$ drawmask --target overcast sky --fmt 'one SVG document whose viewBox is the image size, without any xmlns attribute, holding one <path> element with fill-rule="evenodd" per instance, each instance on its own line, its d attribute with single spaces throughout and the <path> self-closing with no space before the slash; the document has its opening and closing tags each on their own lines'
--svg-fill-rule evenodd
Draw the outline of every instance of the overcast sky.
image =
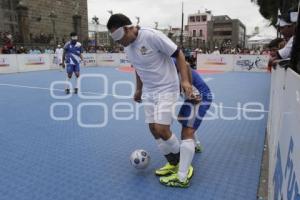
<svg viewBox="0 0 300 200">
<path fill-rule="evenodd" d="M 168 28 L 169 26 L 176 27 L 181 27 L 181 8 L 182 0 L 88 0 L 88 7 L 89 19 L 96 15 L 98 17 L 101 24 L 106 24 L 107 21 L 110 15 L 107 10 L 111 10 L 115 13 L 122 13 L 126 15 L 131 19 L 133 23 L 136 23 L 136 16 L 140 17 L 140 25 L 149 27 L 153 27 L 155 26 L 154 22 L 159 22 L 159 28 Z M 276 36 L 275 29 L 268 27 L 268 22 L 260 15 L 258 6 L 252 3 L 251 0 L 183 0 L 184 6 L 184 24 L 187 24 L 187 15 L 196 13 L 199 9 L 202 13 L 206 9 L 211 10 L 213 15 L 227 15 L 232 18 L 238 18 L 247 26 L 247 34 L 252 34 L 255 26 L 259 26 L 263 36 L 264 35 L 269 35 Z"/>
</svg>

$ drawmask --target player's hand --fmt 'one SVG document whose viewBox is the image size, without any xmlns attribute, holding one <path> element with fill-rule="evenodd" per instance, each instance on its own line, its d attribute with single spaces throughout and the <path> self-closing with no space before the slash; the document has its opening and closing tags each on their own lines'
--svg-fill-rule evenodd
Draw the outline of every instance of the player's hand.
<svg viewBox="0 0 300 200">
<path fill-rule="evenodd" d="M 188 99 L 192 99 L 193 92 L 192 89 L 192 85 L 187 81 L 183 81 L 182 83 L 181 81 L 181 86 L 185 94 Z"/>
<path fill-rule="evenodd" d="M 142 97 L 141 99 L 142 95 L 142 91 L 140 90 L 136 90 L 133 98 L 135 102 L 140 103 L 142 102 Z"/>
<path fill-rule="evenodd" d="M 81 61 L 83 64 L 83 66 L 86 66 L 86 61 L 85 60 L 81 60 Z"/>
<path fill-rule="evenodd" d="M 192 104 L 199 104 L 201 101 L 201 97 L 199 95 L 195 95 L 193 94 L 190 100 Z"/>
</svg>

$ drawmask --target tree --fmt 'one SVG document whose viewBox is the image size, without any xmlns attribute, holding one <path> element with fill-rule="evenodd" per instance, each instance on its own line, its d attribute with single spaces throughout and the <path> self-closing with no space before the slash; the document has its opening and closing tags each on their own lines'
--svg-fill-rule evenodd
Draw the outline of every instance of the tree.
<svg viewBox="0 0 300 200">
<path fill-rule="evenodd" d="M 263 17 L 269 20 L 270 20 L 271 24 L 275 25 L 277 21 L 278 15 L 278 10 L 283 14 L 287 13 L 292 7 L 297 7 L 299 0 L 251 0 L 251 2 L 256 3 L 260 8 L 259 10 Z"/>
</svg>

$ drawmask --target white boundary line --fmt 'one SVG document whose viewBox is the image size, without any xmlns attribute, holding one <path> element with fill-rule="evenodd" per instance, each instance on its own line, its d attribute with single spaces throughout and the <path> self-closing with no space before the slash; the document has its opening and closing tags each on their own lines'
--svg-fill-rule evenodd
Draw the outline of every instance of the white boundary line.
<svg viewBox="0 0 300 200">
<path fill-rule="evenodd" d="M 42 90 L 46 90 L 51 91 L 51 89 L 50 88 L 40 87 L 33 86 L 29 86 L 14 84 L 6 84 L 0 83 L 0 86 L 4 86 L 20 88 L 33 89 Z M 268 113 L 270 111 L 266 110 L 250 109 L 245 109 L 240 107 L 236 107 L 220 106 L 212 105 L 218 108 L 230 109 L 237 110 L 241 110 L 245 111 L 254 112 Z M 81 92 L 85 94 L 98 95 L 100 94 L 104 96 L 120 97 L 120 98 L 124 99 L 124 97 L 128 97 L 126 98 L 129 99 L 128 96 L 124 96 L 109 94 L 104 94 L 92 92 Z M 52 91 L 65 91 L 62 89 L 52 89 Z"/>
</svg>

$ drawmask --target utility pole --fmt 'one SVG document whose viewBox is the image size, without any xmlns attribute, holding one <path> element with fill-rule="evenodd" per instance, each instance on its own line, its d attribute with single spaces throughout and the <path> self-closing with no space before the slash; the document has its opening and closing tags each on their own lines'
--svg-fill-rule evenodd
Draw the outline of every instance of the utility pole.
<svg viewBox="0 0 300 200">
<path fill-rule="evenodd" d="M 184 26 L 183 28 L 184 24 L 183 26 L 184 22 L 184 18 L 183 5 L 183 1 L 182 3 L 182 15 L 181 28 L 180 41 L 180 45 L 182 49 L 183 47 L 183 30 Z"/>
<path fill-rule="evenodd" d="M 139 25 L 140 21 L 140 17 L 137 16 L 135 17 L 137 21 L 137 25 Z"/>
<path fill-rule="evenodd" d="M 111 15 L 113 15 L 113 10 L 108 10 L 107 12 Z"/>
<path fill-rule="evenodd" d="M 98 32 L 99 19 L 96 15 L 92 18 L 92 22 L 95 26 L 95 30 L 94 34 L 95 32 L 94 38 L 95 36 L 95 51 L 97 51 L 97 46 L 98 46 L 97 42 L 98 40 L 97 36 Z"/>
</svg>

